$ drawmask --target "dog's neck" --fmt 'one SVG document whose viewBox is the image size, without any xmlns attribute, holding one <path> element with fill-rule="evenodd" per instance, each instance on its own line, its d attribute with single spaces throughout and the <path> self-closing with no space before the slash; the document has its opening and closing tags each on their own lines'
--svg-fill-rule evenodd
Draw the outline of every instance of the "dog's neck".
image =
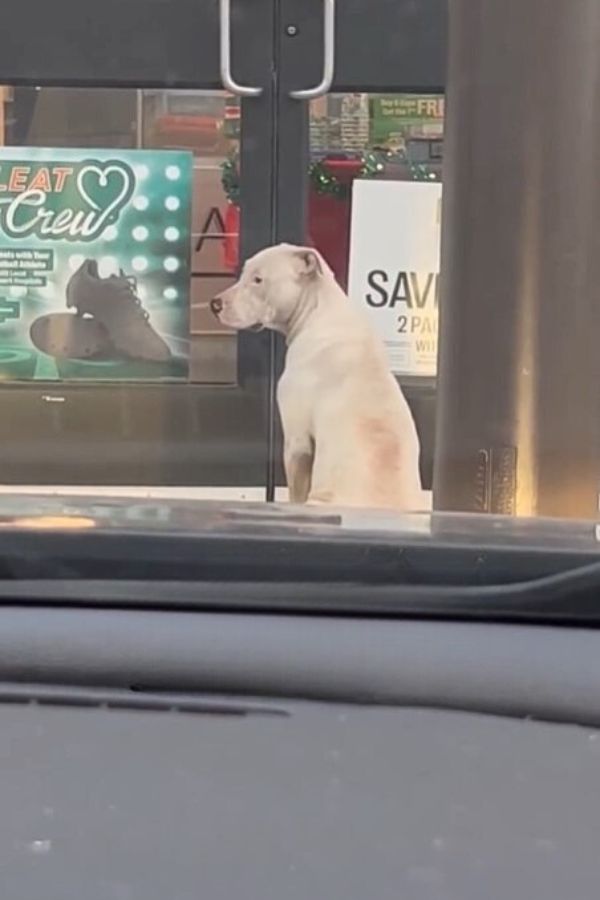
<svg viewBox="0 0 600 900">
<path fill-rule="evenodd" d="M 302 293 L 290 317 L 283 328 L 288 348 L 305 326 L 307 322 L 316 310 L 318 306 L 318 286 L 314 285 L 309 285 Z"/>
</svg>

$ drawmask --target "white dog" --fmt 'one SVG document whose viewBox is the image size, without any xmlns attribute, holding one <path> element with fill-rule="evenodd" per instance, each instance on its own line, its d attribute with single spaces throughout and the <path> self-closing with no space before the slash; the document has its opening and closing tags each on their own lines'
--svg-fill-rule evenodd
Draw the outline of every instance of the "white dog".
<svg viewBox="0 0 600 900">
<path fill-rule="evenodd" d="M 419 446 L 415 425 L 408 405 L 389 368 L 385 350 L 366 318 L 347 298 L 320 254 L 312 249 L 283 244 L 262 251 L 246 262 L 239 281 L 211 301 L 211 309 L 223 324 L 238 329 L 265 327 L 284 333 L 288 345 L 285 369 L 278 386 L 278 401 L 284 436 L 284 460 L 290 499 L 294 503 L 325 503 L 343 506 L 384 507 L 411 511 L 424 508 L 419 472 Z"/>
</svg>

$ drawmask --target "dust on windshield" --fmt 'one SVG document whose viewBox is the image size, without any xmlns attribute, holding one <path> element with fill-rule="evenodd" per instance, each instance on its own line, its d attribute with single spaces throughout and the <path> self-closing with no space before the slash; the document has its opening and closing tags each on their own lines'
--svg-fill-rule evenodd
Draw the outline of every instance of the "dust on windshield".
<svg viewBox="0 0 600 900">
<path fill-rule="evenodd" d="M 138 19 L 131 53 L 121 54 L 119 39 L 99 9 L 88 60 L 75 50 L 56 18 L 42 52 L 7 50 L 4 83 L 0 88 L 0 367 L 2 492 L 262 502 L 412 513 L 459 512 L 527 517 L 597 518 L 600 487 L 599 356 L 596 142 L 596 19 L 560 10 L 549 23 L 537 3 L 517 22 L 491 0 L 477 0 L 487 14 L 475 16 L 470 3 L 353 2 L 295 5 L 280 23 L 275 0 L 263 0 L 254 18 L 245 5 L 220 2 L 191 23 L 186 5 L 174 4 L 169 18 Z M 124 10 L 123 32 L 135 10 Z"/>
</svg>

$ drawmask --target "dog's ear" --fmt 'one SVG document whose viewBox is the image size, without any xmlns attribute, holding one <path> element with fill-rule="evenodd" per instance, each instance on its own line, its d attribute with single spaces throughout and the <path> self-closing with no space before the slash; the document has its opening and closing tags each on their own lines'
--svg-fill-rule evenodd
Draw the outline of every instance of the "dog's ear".
<svg viewBox="0 0 600 900">
<path fill-rule="evenodd" d="M 318 252 L 311 249 L 303 249 L 299 251 L 298 255 L 303 265 L 303 269 L 302 274 L 312 278 L 315 278 L 323 274 L 323 268 L 322 261 Z"/>
</svg>

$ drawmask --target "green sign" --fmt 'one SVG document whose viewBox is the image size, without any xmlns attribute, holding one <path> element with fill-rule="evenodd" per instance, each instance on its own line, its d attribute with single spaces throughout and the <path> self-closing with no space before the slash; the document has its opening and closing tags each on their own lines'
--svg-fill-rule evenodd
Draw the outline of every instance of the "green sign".
<svg viewBox="0 0 600 900">
<path fill-rule="evenodd" d="M 159 380 L 188 377 L 192 161 L 191 154 L 170 151 L 86 150 L 5 147 L 0 149 L 0 379 Z"/>
<path fill-rule="evenodd" d="M 442 125 L 444 116 L 444 96 L 434 95 L 392 94 L 375 96 L 371 101 L 371 143 L 375 145 L 384 145 L 392 138 L 400 136 L 408 136 L 412 129 L 428 125 Z"/>
</svg>

